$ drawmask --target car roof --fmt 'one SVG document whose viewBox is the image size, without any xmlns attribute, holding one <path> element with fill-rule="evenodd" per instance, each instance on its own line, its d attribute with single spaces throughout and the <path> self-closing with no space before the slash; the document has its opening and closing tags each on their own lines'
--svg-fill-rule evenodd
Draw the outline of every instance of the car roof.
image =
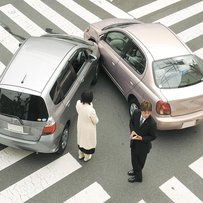
<svg viewBox="0 0 203 203">
<path fill-rule="evenodd" d="M 29 37 L 19 50 L 4 73 L 1 82 L 1 84 L 5 85 L 9 85 L 26 88 L 30 90 L 35 90 L 33 91 L 41 92 L 52 75 L 68 52 L 77 45 L 70 41 L 61 40 L 56 38 L 50 37 L 52 38 L 46 37 Z"/>
<path fill-rule="evenodd" d="M 180 39 L 169 29 L 160 23 L 148 23 L 146 24 L 138 24 L 130 26 L 125 27 L 124 30 L 128 31 L 130 33 L 141 42 L 141 44 L 145 46 L 151 54 L 155 61 L 160 59 L 173 57 L 175 56 L 186 55 L 190 53 L 190 51 L 188 47 L 180 41 Z"/>
</svg>

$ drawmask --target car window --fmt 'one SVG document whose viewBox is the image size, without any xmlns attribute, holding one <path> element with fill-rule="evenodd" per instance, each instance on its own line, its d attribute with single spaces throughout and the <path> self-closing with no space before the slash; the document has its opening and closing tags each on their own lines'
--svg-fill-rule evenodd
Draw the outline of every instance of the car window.
<svg viewBox="0 0 203 203">
<path fill-rule="evenodd" d="M 74 69 L 76 73 L 77 75 L 83 65 L 87 60 L 88 59 L 88 55 L 86 51 L 86 50 L 78 50 L 74 55 L 72 58 L 71 60 L 70 58 L 70 63 Z"/>
<path fill-rule="evenodd" d="M 54 84 L 50 92 L 50 96 L 54 103 L 55 104 L 57 104 L 62 101 L 68 92 L 69 90 L 76 78 L 76 73 L 72 65 L 73 64 L 67 64 L 65 68 L 64 68 Z"/>
<path fill-rule="evenodd" d="M 105 42 L 114 50 L 120 55 L 121 55 L 121 54 L 124 49 L 126 44 L 128 43 L 129 39 L 127 36 L 120 32 L 114 32 L 116 31 L 107 33 L 106 37 L 105 38 Z"/>
<path fill-rule="evenodd" d="M 153 62 L 153 69 L 155 82 L 158 87 L 162 89 L 179 88 L 183 87 L 190 86 L 203 81 L 203 68 L 202 64 L 203 64 L 202 60 L 193 55 L 189 55 L 187 56 L 183 56 L 166 59 L 158 61 Z"/>
<path fill-rule="evenodd" d="M 48 113 L 46 105 L 44 101 L 41 97 L 24 93 L 5 89 L 0 89 L 0 114 L 3 114 L 9 116 L 14 117 L 21 120 L 37 121 L 41 121 L 42 120 L 46 121 L 48 117 Z"/>
<path fill-rule="evenodd" d="M 133 67 L 134 70 L 140 74 L 142 74 L 144 71 L 146 63 L 146 60 L 144 56 L 138 47 L 134 44 L 127 50 L 127 51 L 124 57 L 123 57 L 126 62 L 132 67 Z"/>
</svg>

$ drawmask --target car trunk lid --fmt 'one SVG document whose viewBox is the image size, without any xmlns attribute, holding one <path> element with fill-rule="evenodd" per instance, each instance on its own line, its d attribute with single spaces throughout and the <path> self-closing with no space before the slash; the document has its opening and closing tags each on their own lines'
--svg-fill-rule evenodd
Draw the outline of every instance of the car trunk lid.
<svg viewBox="0 0 203 203">
<path fill-rule="evenodd" d="M 31 94 L 28 93 L 5 89 L 6 88 L 0 88 L 0 133 L 5 136 L 8 136 L 14 138 L 30 141 L 35 141 L 39 140 L 42 133 L 43 129 L 46 124 L 49 117 L 47 107 L 43 98 L 42 97 Z"/>
<path fill-rule="evenodd" d="M 16 118 L 3 115 L 0 115 L 0 121 L 1 119 L 0 126 L 0 133 L 6 136 L 13 138 L 30 141 L 35 141 L 39 140 L 42 134 L 43 129 L 46 123 L 39 120 L 34 122 L 35 121 L 29 121 L 21 120 L 21 122 L 18 121 L 20 120 Z"/>
<path fill-rule="evenodd" d="M 187 87 L 172 89 L 162 89 L 160 90 L 170 105 L 171 109 L 171 116 L 177 116 L 184 115 L 192 113 L 203 110 L 203 82 Z"/>
</svg>

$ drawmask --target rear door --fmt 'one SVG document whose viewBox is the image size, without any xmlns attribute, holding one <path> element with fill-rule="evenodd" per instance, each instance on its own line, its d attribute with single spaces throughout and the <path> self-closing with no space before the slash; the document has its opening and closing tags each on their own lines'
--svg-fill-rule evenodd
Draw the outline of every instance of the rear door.
<svg viewBox="0 0 203 203">
<path fill-rule="evenodd" d="M 117 65 L 117 71 L 115 74 L 115 78 L 117 81 L 120 88 L 124 95 L 128 94 L 142 79 L 144 74 L 143 75 L 145 68 L 146 64 L 146 60 L 140 49 L 133 43 L 130 43 L 130 44 L 125 52 L 124 52 L 123 56 Z"/>
</svg>

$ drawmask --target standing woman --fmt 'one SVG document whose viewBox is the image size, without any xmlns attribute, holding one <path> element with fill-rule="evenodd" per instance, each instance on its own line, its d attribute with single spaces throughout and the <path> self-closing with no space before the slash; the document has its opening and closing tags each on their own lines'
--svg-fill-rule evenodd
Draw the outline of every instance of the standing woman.
<svg viewBox="0 0 203 203">
<path fill-rule="evenodd" d="M 96 133 L 96 124 L 97 124 L 99 120 L 93 107 L 92 100 L 93 102 L 93 95 L 92 91 L 86 91 L 81 94 L 81 100 L 78 100 L 76 104 L 76 109 L 78 114 L 77 127 L 77 142 L 79 150 L 79 159 L 85 158 L 84 159 L 84 161 L 87 161 L 91 159 L 96 147 L 97 142 Z"/>
</svg>

